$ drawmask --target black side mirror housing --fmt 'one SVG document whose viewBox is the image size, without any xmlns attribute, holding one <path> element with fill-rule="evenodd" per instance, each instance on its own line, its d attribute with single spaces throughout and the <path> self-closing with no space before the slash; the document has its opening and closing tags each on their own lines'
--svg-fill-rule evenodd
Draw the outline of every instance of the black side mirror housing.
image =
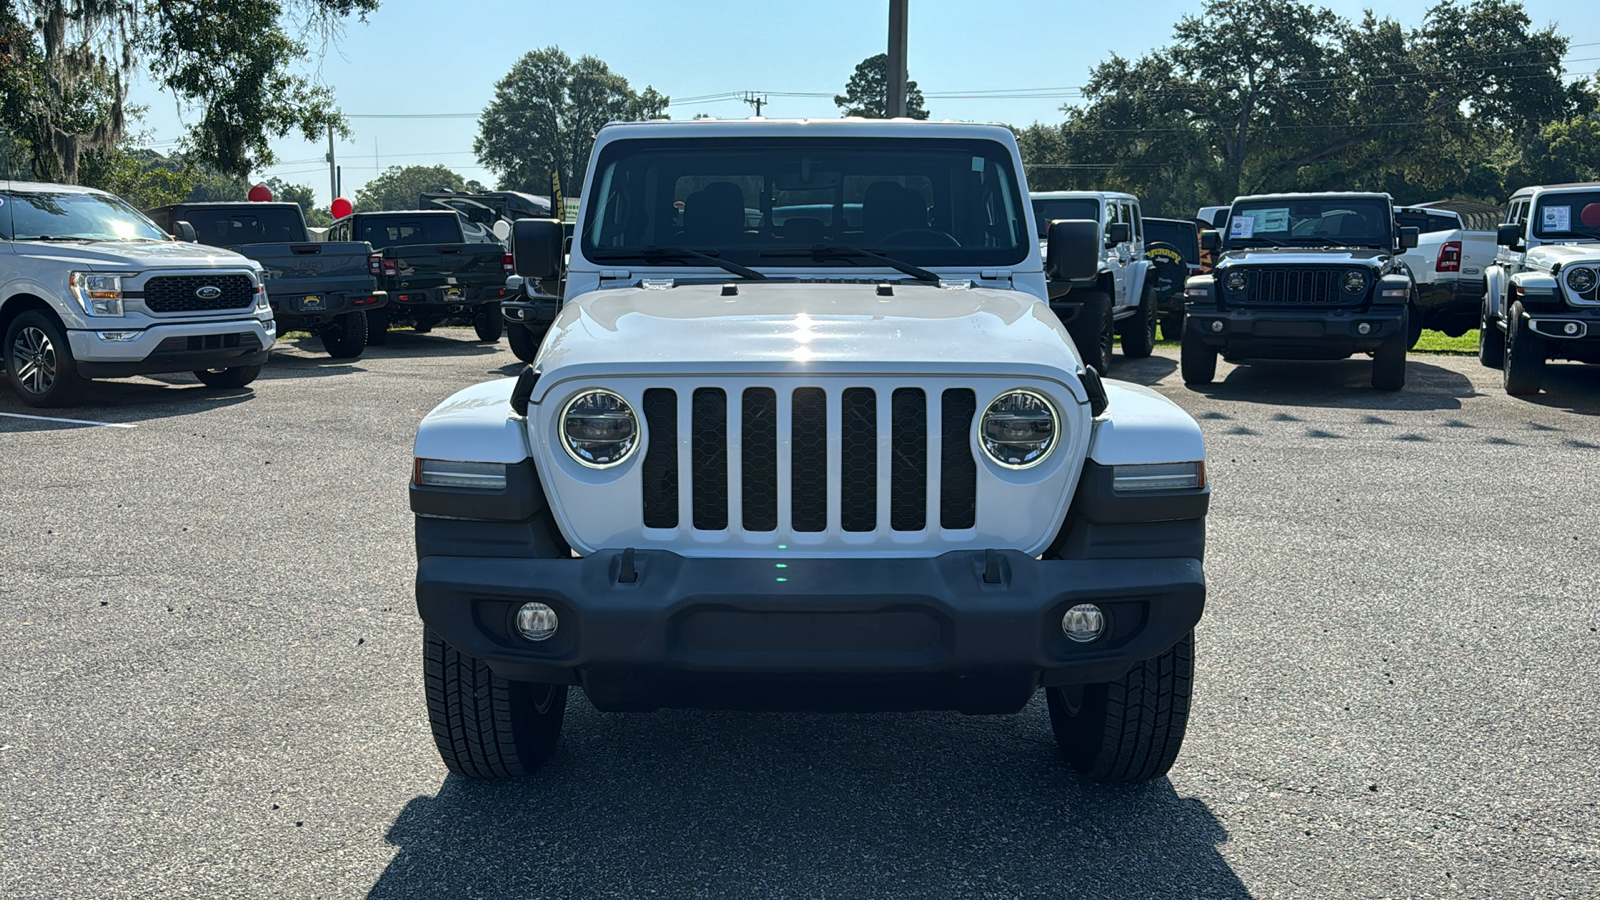
<svg viewBox="0 0 1600 900">
<path fill-rule="evenodd" d="M 513 223 L 511 237 L 511 249 L 514 259 L 514 273 L 530 280 L 543 281 L 558 277 L 562 262 L 563 233 L 561 221 L 553 219 L 519 219 Z"/>
<path fill-rule="evenodd" d="M 1055 220 L 1050 223 L 1047 233 L 1046 258 L 1046 270 L 1049 277 L 1059 280 L 1077 280 L 1093 278 L 1099 272 L 1100 260 L 1100 235 L 1098 223 L 1090 220 Z"/>
<path fill-rule="evenodd" d="M 190 221 L 180 220 L 174 223 L 175 233 L 177 240 L 184 242 L 197 242 L 197 233 Z"/>
<path fill-rule="evenodd" d="M 1514 248 L 1521 244 L 1521 225 L 1517 223 L 1504 223 L 1497 226 L 1496 241 L 1498 246 Z"/>
<path fill-rule="evenodd" d="M 1120 222 L 1110 224 L 1107 230 L 1106 244 L 1108 248 L 1132 241 L 1132 231 L 1130 223 Z"/>
<path fill-rule="evenodd" d="M 1208 229 L 1200 232 L 1200 246 L 1203 251 L 1212 252 L 1218 251 L 1221 247 L 1221 236 L 1219 232 L 1215 230 Z"/>
<path fill-rule="evenodd" d="M 1399 241 L 1402 249 L 1413 249 L 1418 246 L 1420 231 L 1419 227 L 1409 226 L 1399 227 Z"/>
</svg>

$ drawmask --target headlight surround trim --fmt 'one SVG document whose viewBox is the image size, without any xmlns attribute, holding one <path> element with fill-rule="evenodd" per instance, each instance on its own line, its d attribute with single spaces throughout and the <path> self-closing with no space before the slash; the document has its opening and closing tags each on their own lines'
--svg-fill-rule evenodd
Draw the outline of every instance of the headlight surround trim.
<svg viewBox="0 0 1600 900">
<path fill-rule="evenodd" d="M 599 470 L 611 469 L 624 463 L 634 455 L 640 443 L 639 415 L 622 395 L 604 388 L 588 388 L 578 391 L 563 407 L 557 423 L 559 441 L 571 459 L 584 467 Z M 618 419 L 625 417 L 630 426 L 628 435 L 624 438 L 610 441 L 593 439 L 581 440 L 569 434 L 569 421 L 577 404 L 590 400 L 601 400 L 610 405 L 610 409 L 596 410 L 599 415 L 621 413 Z M 596 458 L 592 455 L 587 458 L 581 453 L 578 444 L 619 444 L 622 449 L 614 454 Z"/>
<path fill-rule="evenodd" d="M 986 407 L 977 420 L 977 442 L 991 462 L 1008 470 L 1019 471 L 1033 468 L 1041 464 L 1051 457 L 1061 442 L 1063 431 L 1063 419 L 1061 413 L 1049 399 L 1040 392 L 1024 388 L 1015 388 L 1000 392 Z M 988 421 L 997 411 L 996 407 L 1005 402 L 1018 399 L 1024 399 L 1038 405 L 1050 420 L 1050 435 L 1038 441 L 1015 440 L 1008 442 L 991 439 L 988 433 Z M 1015 461 L 1010 460 L 997 451 L 996 446 L 1007 445 L 1018 446 L 1036 442 L 1042 446 L 1035 455 Z M 1001 412 L 1011 412 L 1015 410 L 997 410 Z"/>
<path fill-rule="evenodd" d="M 1248 286 L 1248 274 L 1241 269 L 1230 269 L 1223 274 L 1221 279 L 1222 285 L 1227 292 L 1235 294 L 1244 292 Z"/>
<path fill-rule="evenodd" d="M 1585 294 L 1594 290 L 1596 284 L 1599 280 L 1594 269 L 1586 266 L 1577 266 L 1567 270 L 1563 277 L 1566 285 L 1576 293 Z"/>
</svg>

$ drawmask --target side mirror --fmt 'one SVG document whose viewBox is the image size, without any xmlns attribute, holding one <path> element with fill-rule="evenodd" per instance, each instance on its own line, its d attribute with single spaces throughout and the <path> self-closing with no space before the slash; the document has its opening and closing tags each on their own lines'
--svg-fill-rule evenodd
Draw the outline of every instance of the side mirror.
<svg viewBox="0 0 1600 900">
<path fill-rule="evenodd" d="M 1419 227 L 1407 226 L 1399 228 L 1399 236 L 1400 246 L 1404 249 L 1413 249 L 1418 246 L 1420 231 Z"/>
<path fill-rule="evenodd" d="M 1227 227 L 1231 208 L 1219 210 L 1213 214 L 1212 221 L 1213 227 L 1219 231 L 1223 231 Z"/>
<path fill-rule="evenodd" d="M 1098 223 L 1090 220 L 1055 220 L 1050 223 L 1047 233 L 1046 256 L 1046 270 L 1049 277 L 1059 280 L 1076 280 L 1093 278 L 1099 270 L 1101 260 L 1100 253 L 1100 232 Z"/>
<path fill-rule="evenodd" d="M 1498 226 L 1496 236 L 1496 244 L 1501 247 L 1516 248 L 1521 242 L 1521 225 L 1517 223 L 1505 223 Z"/>
<path fill-rule="evenodd" d="M 1108 247 L 1115 246 L 1132 241 L 1132 233 L 1131 224 L 1124 222 L 1108 225 L 1106 243 Z"/>
<path fill-rule="evenodd" d="M 1200 246 L 1203 251 L 1212 252 L 1218 251 L 1221 247 L 1221 236 L 1218 231 L 1209 229 L 1200 232 Z"/>
<path fill-rule="evenodd" d="M 511 242 L 515 274 L 531 280 L 544 281 L 557 277 L 561 268 L 563 233 L 560 221 L 555 219 L 519 219 L 512 225 Z"/>
<path fill-rule="evenodd" d="M 181 220 L 176 222 L 174 226 L 176 231 L 175 237 L 180 241 L 185 242 L 197 242 L 197 233 L 191 223 L 187 221 Z"/>
</svg>

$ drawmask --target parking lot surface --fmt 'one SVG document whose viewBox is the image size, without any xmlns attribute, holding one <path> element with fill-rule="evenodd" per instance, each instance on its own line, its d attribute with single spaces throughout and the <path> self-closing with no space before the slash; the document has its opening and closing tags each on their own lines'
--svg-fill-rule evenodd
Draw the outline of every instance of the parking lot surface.
<svg viewBox="0 0 1600 900">
<path fill-rule="evenodd" d="M 132 426 L 118 427 L 0 416 L 0 690 L 0 894 L 10 898 L 188 896 L 350 897 L 671 896 L 1592 897 L 1600 893 L 1600 552 L 1600 367 L 1552 366 L 1544 395 L 1514 400 L 1474 358 L 1412 357 L 1404 392 L 1372 392 L 1365 361 L 1221 367 L 1216 385 L 1190 391 L 1177 379 L 1175 350 L 1113 365 L 1111 376 L 1153 385 L 1199 418 L 1209 442 L 1213 496 L 1207 564 L 1211 598 L 1198 635 L 1197 707 L 1172 777 L 1131 789 L 1084 784 L 1057 755 L 1042 697 L 1018 716 L 597 713 L 575 692 L 561 746 L 551 765 L 523 783 L 476 783 L 445 776 L 424 715 L 406 483 L 416 422 L 451 391 L 521 369 L 507 349 L 472 342 L 470 330 L 443 329 L 425 336 L 402 331 L 355 362 L 330 361 L 311 340 L 282 343 L 254 390 L 211 391 L 186 376 L 99 384 L 81 407 L 41 413 L 0 394 L 0 413 Z"/>
</svg>

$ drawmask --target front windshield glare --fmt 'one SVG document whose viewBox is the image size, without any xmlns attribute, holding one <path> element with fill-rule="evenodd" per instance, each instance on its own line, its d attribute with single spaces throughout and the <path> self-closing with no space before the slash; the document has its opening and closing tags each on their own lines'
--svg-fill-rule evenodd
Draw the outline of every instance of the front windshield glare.
<svg viewBox="0 0 1600 900">
<path fill-rule="evenodd" d="M 1321 245 L 1367 247 L 1389 249 L 1394 245 L 1390 208 L 1381 200 L 1344 199 L 1308 200 L 1285 199 L 1256 201 L 1234 205 L 1230 214 L 1226 237 L 1228 246 Z"/>
<path fill-rule="evenodd" d="M 129 204 L 113 196 L 88 192 L 0 192 L 0 230 L 8 240 L 85 240 L 100 241 L 167 240 L 167 235 Z"/>
<path fill-rule="evenodd" d="M 602 150 L 590 196 L 581 248 L 589 259 L 663 265 L 697 265 L 691 256 L 669 250 L 692 250 L 723 261 L 755 267 L 873 266 L 870 254 L 828 253 L 843 248 L 880 254 L 918 266 L 995 266 L 1021 263 L 1032 249 L 1026 211 L 1007 147 L 988 140 L 714 138 L 616 141 Z"/>
<path fill-rule="evenodd" d="M 1541 197 L 1534 214 L 1534 229 L 1537 236 L 1553 240 L 1600 237 L 1600 191 L 1591 192 L 1547 195 Z"/>
</svg>

